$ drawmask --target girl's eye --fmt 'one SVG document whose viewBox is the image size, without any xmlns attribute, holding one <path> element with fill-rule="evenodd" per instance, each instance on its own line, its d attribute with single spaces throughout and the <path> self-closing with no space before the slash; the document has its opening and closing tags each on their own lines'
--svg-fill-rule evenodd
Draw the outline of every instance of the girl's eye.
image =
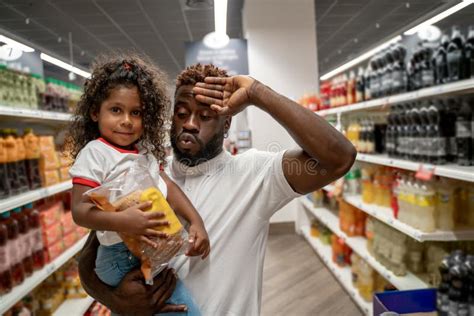
<svg viewBox="0 0 474 316">
<path fill-rule="evenodd" d="M 186 117 L 187 115 L 187 113 L 183 112 L 178 112 L 177 115 L 178 118 L 182 119 Z"/>
<path fill-rule="evenodd" d="M 138 110 L 132 111 L 131 115 L 132 114 L 134 116 L 141 116 L 142 112 L 141 114 L 141 111 Z"/>
<path fill-rule="evenodd" d="M 111 110 L 111 112 L 116 113 L 120 113 L 121 109 L 117 107 L 112 107 Z"/>
<path fill-rule="evenodd" d="M 205 121 L 212 119 L 211 118 L 211 116 L 207 115 L 201 115 L 201 119 Z"/>
</svg>

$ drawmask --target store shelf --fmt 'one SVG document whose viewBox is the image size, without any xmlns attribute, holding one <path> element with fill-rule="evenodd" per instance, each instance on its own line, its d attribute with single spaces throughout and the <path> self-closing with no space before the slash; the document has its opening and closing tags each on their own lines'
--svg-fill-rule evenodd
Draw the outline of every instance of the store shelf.
<svg viewBox="0 0 474 316">
<path fill-rule="evenodd" d="M 53 316 L 69 316 L 73 315 L 82 316 L 87 311 L 94 301 L 93 297 L 88 296 L 85 298 L 69 299 L 62 303 L 58 309 L 53 313 Z"/>
<path fill-rule="evenodd" d="M 71 114 L 58 112 L 47 111 L 24 108 L 11 107 L 0 105 L 0 116 L 14 117 L 19 118 L 24 118 L 38 120 L 43 120 L 65 122 L 69 122 L 72 118 Z"/>
<path fill-rule="evenodd" d="M 42 269 L 36 272 L 31 276 L 26 279 L 22 284 L 16 287 L 9 293 L 0 297 L 0 314 L 3 314 L 17 302 L 30 292 L 63 265 L 75 255 L 82 249 L 86 241 L 88 236 L 86 235 L 79 241 L 51 262 Z"/>
<path fill-rule="evenodd" d="M 378 108 L 382 109 L 389 105 L 426 98 L 431 98 L 446 95 L 474 92 L 474 79 L 469 79 L 456 82 L 426 88 L 411 92 L 404 93 L 392 96 L 385 97 L 372 100 L 325 110 L 317 111 L 316 114 L 323 116 L 351 112 L 375 109 Z"/>
<path fill-rule="evenodd" d="M 398 289 L 401 290 L 405 290 L 427 288 L 430 286 L 429 285 L 413 274 L 409 272 L 404 277 L 397 276 L 390 271 L 373 257 L 367 250 L 367 240 L 362 237 L 349 237 L 339 229 L 339 220 L 336 214 L 325 208 L 315 208 L 311 201 L 303 197 L 301 201 L 305 208 L 308 210 L 326 226 L 335 234 L 339 237 L 342 238 L 349 247 L 372 266 L 375 270 Z"/>
<path fill-rule="evenodd" d="M 310 228 L 307 226 L 302 227 L 302 231 L 303 235 L 308 242 L 319 256 L 324 263 L 335 277 L 348 293 L 353 300 L 363 312 L 367 315 L 372 315 L 372 303 L 364 301 L 352 284 L 352 278 L 351 271 L 350 267 L 346 267 L 342 268 L 336 265 L 332 260 L 332 252 L 331 247 L 323 244 L 316 238 L 310 236 Z"/>
<path fill-rule="evenodd" d="M 361 196 L 357 195 L 353 196 L 344 195 L 344 200 L 368 214 L 396 229 L 405 234 L 421 242 L 426 241 L 446 241 L 469 240 L 474 240 L 474 230 L 472 229 L 449 231 L 444 231 L 438 230 L 434 232 L 427 233 L 412 227 L 394 218 L 392 209 L 387 207 L 381 207 L 376 205 L 364 203 Z"/>
<path fill-rule="evenodd" d="M 43 198 L 45 198 L 64 191 L 68 190 L 72 188 L 72 181 L 69 180 L 62 183 L 51 186 L 50 187 L 42 188 L 26 192 L 0 201 L 0 213 L 16 208 Z"/>
<path fill-rule="evenodd" d="M 391 158 L 387 156 L 383 155 L 376 155 L 362 154 L 358 153 L 356 159 L 358 161 L 365 162 L 387 166 L 407 170 L 414 171 L 418 171 L 422 167 L 425 169 L 433 170 L 434 174 L 439 176 L 471 182 L 474 182 L 474 166 L 443 165 L 438 166 L 434 165 L 426 164 L 404 160 Z"/>
</svg>

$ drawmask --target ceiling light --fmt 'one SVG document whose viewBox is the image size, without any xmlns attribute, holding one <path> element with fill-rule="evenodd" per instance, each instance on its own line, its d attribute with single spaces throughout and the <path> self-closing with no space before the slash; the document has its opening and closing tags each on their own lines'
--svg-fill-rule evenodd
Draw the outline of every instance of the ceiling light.
<svg viewBox="0 0 474 316">
<path fill-rule="evenodd" d="M 320 80 L 326 80 L 332 77 L 337 74 L 342 72 L 350 68 L 371 57 L 377 53 L 378 52 L 388 47 L 392 44 L 397 42 L 401 40 L 403 38 L 399 35 L 390 40 L 376 47 L 352 60 L 329 72 L 320 77 Z"/>
<path fill-rule="evenodd" d="M 214 10 L 215 28 L 215 32 L 219 34 L 226 34 L 227 12 L 227 0 L 214 0 Z"/>
<path fill-rule="evenodd" d="M 91 75 L 90 73 L 80 69 L 76 67 L 71 66 L 71 65 L 53 57 L 43 53 L 41 53 L 41 59 L 52 64 L 81 76 L 85 78 L 89 78 Z"/>
<path fill-rule="evenodd" d="M 6 44 L 10 47 L 18 49 L 24 52 L 34 52 L 34 49 L 28 46 L 18 42 L 3 35 L 0 35 L 0 42 L 2 42 Z"/>
<path fill-rule="evenodd" d="M 215 32 L 211 32 L 204 36 L 203 42 L 207 47 L 215 49 L 223 48 L 224 47 L 229 43 L 230 39 L 227 34 L 222 34 Z"/>
<path fill-rule="evenodd" d="M 408 30 L 408 31 L 404 32 L 404 35 L 412 35 L 416 33 L 422 29 L 426 27 L 436 23 L 449 16 L 460 10 L 473 3 L 474 3 L 474 0 L 463 0 L 463 1 L 446 10 L 431 18 Z"/>
</svg>

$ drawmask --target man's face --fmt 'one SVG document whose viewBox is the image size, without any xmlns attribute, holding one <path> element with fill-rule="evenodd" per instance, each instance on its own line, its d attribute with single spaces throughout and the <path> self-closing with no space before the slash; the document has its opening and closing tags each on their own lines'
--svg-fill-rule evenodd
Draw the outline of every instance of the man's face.
<svg viewBox="0 0 474 316">
<path fill-rule="evenodd" d="M 230 127 L 230 118 L 220 116 L 207 105 L 196 101 L 192 92 L 193 85 L 186 85 L 178 88 L 176 92 L 173 119 L 170 137 L 175 157 L 182 163 L 190 166 L 194 166 L 213 158 L 219 154 L 223 149 L 224 132 Z"/>
</svg>

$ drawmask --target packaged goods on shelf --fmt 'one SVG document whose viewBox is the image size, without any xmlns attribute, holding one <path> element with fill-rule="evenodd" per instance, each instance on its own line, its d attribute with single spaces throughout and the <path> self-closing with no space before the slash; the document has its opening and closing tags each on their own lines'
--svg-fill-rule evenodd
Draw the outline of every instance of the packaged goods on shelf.
<svg viewBox="0 0 474 316">
<path fill-rule="evenodd" d="M 298 101 L 299 104 L 306 108 L 307 108 L 312 111 L 318 111 L 321 107 L 321 102 L 318 96 L 313 94 L 304 94 Z"/>
<path fill-rule="evenodd" d="M 34 109 L 38 108 L 42 104 L 42 100 L 45 89 L 45 83 L 39 76 L 20 73 L 12 70 L 6 69 L 4 65 L 0 65 L 0 104 L 15 107 L 24 107 Z"/>
<path fill-rule="evenodd" d="M 46 78 L 46 89 L 44 95 L 44 101 L 41 107 L 43 110 L 59 112 L 72 112 L 74 108 L 79 100 L 82 93 L 80 89 L 75 85 L 51 78 Z"/>
</svg>

